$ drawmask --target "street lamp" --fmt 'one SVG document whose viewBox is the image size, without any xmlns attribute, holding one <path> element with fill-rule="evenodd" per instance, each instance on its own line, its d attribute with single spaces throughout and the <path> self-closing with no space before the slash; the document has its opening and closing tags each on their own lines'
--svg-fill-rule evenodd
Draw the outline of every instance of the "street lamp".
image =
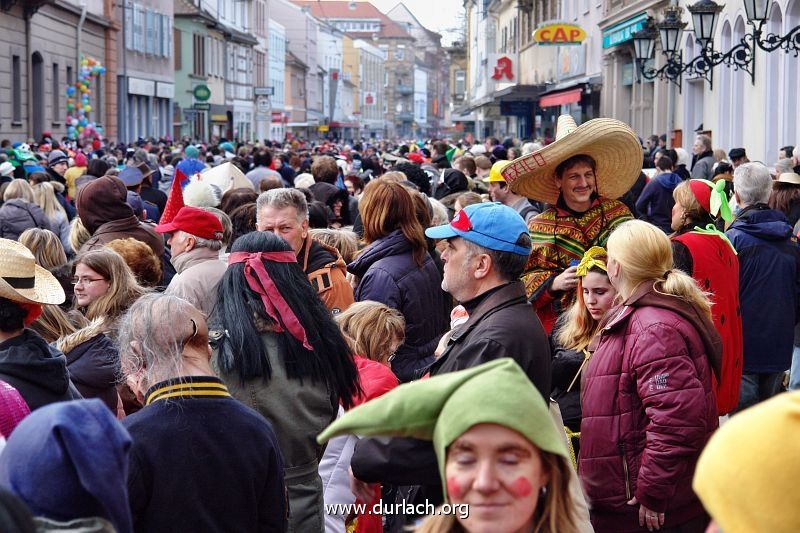
<svg viewBox="0 0 800 533">
<path fill-rule="evenodd" d="M 772 2 L 771 0 L 744 0 L 744 5 L 747 19 L 751 24 L 760 26 L 764 24 L 768 17 Z"/>
<path fill-rule="evenodd" d="M 800 54 L 800 26 L 797 26 L 791 30 L 786 35 L 782 36 L 770 33 L 764 36 L 762 31 L 763 27 L 767 20 L 772 6 L 772 0 L 744 0 L 746 14 L 748 21 L 753 27 L 752 39 L 756 46 L 767 52 L 772 52 L 779 49 L 782 49 L 787 52 L 793 52 L 796 57 Z"/>
<path fill-rule="evenodd" d="M 719 14 L 725 6 L 717 4 L 712 0 L 701 0 L 695 4 L 688 7 L 692 17 L 694 34 L 697 41 L 703 49 L 713 47 L 713 41 Z"/>
<path fill-rule="evenodd" d="M 660 35 L 662 50 L 668 57 L 673 55 L 678 49 L 681 36 L 687 24 L 681 20 L 681 8 L 677 6 L 669 6 L 664 11 L 664 20 L 656 25 Z"/>
</svg>

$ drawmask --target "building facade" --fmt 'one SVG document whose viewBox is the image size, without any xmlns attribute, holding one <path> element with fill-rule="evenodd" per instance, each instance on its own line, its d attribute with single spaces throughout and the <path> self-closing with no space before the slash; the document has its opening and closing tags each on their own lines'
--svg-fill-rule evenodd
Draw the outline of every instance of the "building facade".
<svg viewBox="0 0 800 533">
<path fill-rule="evenodd" d="M 0 2 L 0 49 L 4 51 L 0 69 L 0 136 L 16 141 L 39 140 L 46 131 L 59 140 L 67 134 L 67 87 L 75 84 L 80 67 L 79 54 L 106 64 L 106 41 L 114 30 L 110 3 L 100 0 L 86 1 L 84 12 L 78 1 L 56 1 Z M 115 120 L 109 124 L 106 104 L 108 100 L 107 81 L 110 75 L 113 85 L 113 74 L 108 70 L 105 75 L 92 78 L 90 84 L 90 104 L 93 110 L 87 114 L 88 120 L 96 123 L 105 136 L 116 137 Z"/>
<path fill-rule="evenodd" d="M 345 34 L 343 41 L 343 69 L 345 74 L 354 86 L 352 109 L 358 123 L 358 130 L 357 137 L 372 138 L 379 138 L 385 135 L 386 125 L 382 110 L 385 101 L 384 86 L 385 73 L 383 51 L 379 48 L 362 39 L 355 39 Z"/>
<path fill-rule="evenodd" d="M 272 94 L 269 98 L 270 104 L 269 124 L 268 137 L 273 140 L 283 140 L 286 133 L 286 125 L 288 121 L 288 116 L 286 112 L 286 53 L 287 49 L 285 28 L 274 20 L 269 19 L 268 77 L 266 85 L 271 88 Z"/>
<path fill-rule="evenodd" d="M 157 138 L 173 135 L 173 100 L 175 95 L 173 45 L 173 3 L 154 0 L 126 0 L 117 3 L 116 16 L 122 27 L 122 35 L 117 45 L 118 138 L 123 141 L 131 142 L 141 138 Z"/>
</svg>

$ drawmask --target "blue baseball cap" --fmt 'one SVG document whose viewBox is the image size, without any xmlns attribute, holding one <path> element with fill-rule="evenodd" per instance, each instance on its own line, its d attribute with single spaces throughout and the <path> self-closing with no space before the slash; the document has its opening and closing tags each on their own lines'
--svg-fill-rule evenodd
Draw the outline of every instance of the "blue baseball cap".
<svg viewBox="0 0 800 533">
<path fill-rule="evenodd" d="M 127 166 L 119 173 L 118 178 L 122 180 L 126 187 L 133 187 L 141 184 L 144 178 L 143 173 L 137 167 Z"/>
<path fill-rule="evenodd" d="M 425 232 L 426 236 L 433 239 L 447 239 L 455 237 L 460 237 L 480 246 L 493 250 L 513 253 L 526 256 L 530 254 L 531 248 L 515 244 L 520 235 L 528 232 L 524 219 L 513 209 L 498 202 L 487 202 L 470 205 L 457 212 L 450 224 L 428 228 Z"/>
</svg>

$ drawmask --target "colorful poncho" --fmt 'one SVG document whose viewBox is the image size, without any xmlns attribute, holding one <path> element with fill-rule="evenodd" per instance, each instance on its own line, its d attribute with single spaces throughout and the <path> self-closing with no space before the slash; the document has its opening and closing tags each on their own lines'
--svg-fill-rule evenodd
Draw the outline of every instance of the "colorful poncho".
<svg viewBox="0 0 800 533">
<path fill-rule="evenodd" d="M 533 303 L 546 330 L 549 334 L 561 309 L 565 309 L 571 302 L 574 295 L 574 290 L 564 294 L 552 294 L 549 289 L 551 280 L 569 267 L 573 261 L 577 264 L 582 258 L 586 250 L 593 246 L 605 247 L 609 235 L 620 223 L 633 218 L 627 207 L 619 201 L 600 197 L 594 200 L 592 207 L 581 215 L 577 215 L 562 206 L 552 207 L 530 220 L 528 227 L 532 243 L 532 250 L 522 278 L 529 298 Z"/>
</svg>

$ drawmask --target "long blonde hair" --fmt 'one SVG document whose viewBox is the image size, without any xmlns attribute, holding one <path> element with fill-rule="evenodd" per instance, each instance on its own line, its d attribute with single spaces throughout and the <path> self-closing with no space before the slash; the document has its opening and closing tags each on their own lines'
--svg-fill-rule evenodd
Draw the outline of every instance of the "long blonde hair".
<svg viewBox="0 0 800 533">
<path fill-rule="evenodd" d="M 351 305 L 343 312 L 335 316 L 336 321 L 355 354 L 374 361 L 384 362 L 388 359 L 391 345 L 396 340 L 403 343 L 405 335 L 405 321 L 403 316 L 400 312 L 381 303 L 373 301 L 365 300 Z"/>
<path fill-rule="evenodd" d="M 62 244 L 59 238 L 56 234 L 49 230 L 37 228 L 29 228 L 22 233 L 18 240 L 32 252 L 38 265 L 48 270 L 52 270 L 63 266 L 67 264 L 67 257 Z"/>
<path fill-rule="evenodd" d="M 70 245 L 75 252 L 78 252 L 81 248 L 92 236 L 91 232 L 85 227 L 79 217 L 75 217 L 70 224 L 70 231 L 68 239 Z"/>
<path fill-rule="evenodd" d="M 122 314 L 141 296 L 148 291 L 138 284 L 130 268 L 118 253 L 108 248 L 97 249 L 79 254 L 73 263 L 73 276 L 77 265 L 83 264 L 90 268 L 109 281 L 110 285 L 107 292 L 87 306 L 85 316 L 90 320 L 107 316 L 115 320 Z"/>
<path fill-rule="evenodd" d="M 39 206 L 50 221 L 55 221 L 61 218 L 66 220 L 67 216 L 64 209 L 57 199 L 55 194 L 55 190 L 52 184 L 48 182 L 42 182 L 32 186 L 34 199 Z"/>
<path fill-rule="evenodd" d="M 34 201 L 33 191 L 30 185 L 26 180 L 17 178 L 12 180 L 8 185 L 3 194 L 3 201 L 6 202 L 13 199 L 21 199 L 26 202 L 30 203 Z"/>
<path fill-rule="evenodd" d="M 550 477 L 543 495 L 536 494 L 532 496 L 541 498 L 535 509 L 533 533 L 577 533 L 578 529 L 577 522 L 576 503 L 572 498 L 569 489 L 570 470 L 572 467 L 568 459 L 561 456 L 541 451 L 542 462 Z M 434 514 L 425 520 L 415 531 L 419 533 L 449 533 L 465 531 L 457 519 L 456 515 Z"/>
<path fill-rule="evenodd" d="M 661 293 L 678 297 L 686 301 L 697 305 L 706 316 L 711 320 L 710 302 L 706 294 L 700 290 L 694 279 L 678 269 L 673 268 L 673 257 L 671 243 L 665 233 L 649 223 L 639 220 L 630 220 L 619 225 L 610 236 L 607 243 L 609 259 L 619 263 L 619 280 L 615 284 L 623 301 L 630 297 L 640 284 L 651 281 L 655 282 L 654 288 Z"/>
</svg>

